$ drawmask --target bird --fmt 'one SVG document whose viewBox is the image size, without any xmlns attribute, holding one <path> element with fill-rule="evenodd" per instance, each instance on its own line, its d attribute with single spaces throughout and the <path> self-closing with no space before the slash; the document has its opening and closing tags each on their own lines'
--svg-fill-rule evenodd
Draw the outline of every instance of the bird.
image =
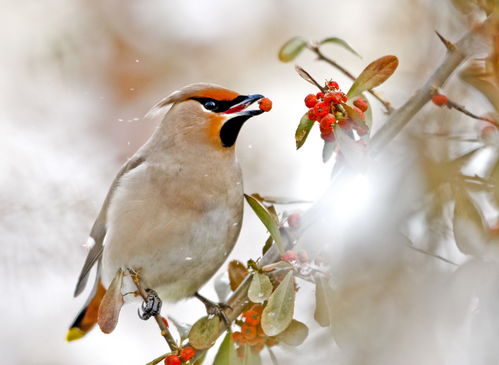
<svg viewBox="0 0 499 365">
<path fill-rule="evenodd" d="M 209 301 L 197 292 L 222 265 L 234 246 L 241 230 L 244 197 L 241 170 L 235 155 L 235 144 L 241 128 L 249 118 L 263 113 L 263 109 L 250 109 L 250 105 L 264 98 L 261 94 L 244 95 L 220 86 L 208 83 L 194 83 L 175 91 L 157 103 L 149 114 L 158 114 L 171 107 L 148 140 L 121 168 L 112 183 L 90 232 L 89 243 L 90 248 L 77 282 L 74 297 L 82 294 L 94 266 L 96 273 L 94 283 L 88 299 L 68 330 L 66 339 L 70 341 L 83 337 L 98 321 L 98 313 L 114 280 L 119 279 L 121 295 L 133 289 L 131 279 L 125 275 L 127 269 L 137 270 L 152 294 L 157 295 L 161 301 L 172 302 L 195 296 L 202 300 L 208 308 Z M 157 313 L 143 312 L 144 318 Z"/>
</svg>

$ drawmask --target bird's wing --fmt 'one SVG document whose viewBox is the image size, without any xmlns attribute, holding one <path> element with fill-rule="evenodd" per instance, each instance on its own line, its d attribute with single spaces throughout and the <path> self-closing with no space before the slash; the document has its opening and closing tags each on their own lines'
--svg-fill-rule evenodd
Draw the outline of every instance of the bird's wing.
<svg viewBox="0 0 499 365">
<path fill-rule="evenodd" d="M 106 225 L 107 211 L 114 192 L 118 186 L 121 178 L 128 172 L 134 169 L 143 163 L 145 159 L 139 156 L 134 156 L 125 163 L 116 176 L 108 192 L 102 207 L 92 228 L 90 234 L 90 239 L 94 241 L 85 261 L 82 269 L 75 289 L 74 296 L 78 296 L 84 289 L 88 280 L 90 271 L 96 262 L 100 260 L 104 248 L 103 243 L 106 232 Z"/>
</svg>

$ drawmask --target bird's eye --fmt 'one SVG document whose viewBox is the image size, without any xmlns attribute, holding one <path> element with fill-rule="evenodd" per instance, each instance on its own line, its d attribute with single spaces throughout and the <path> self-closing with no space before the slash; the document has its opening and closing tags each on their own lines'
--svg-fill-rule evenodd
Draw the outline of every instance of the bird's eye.
<svg viewBox="0 0 499 365">
<path fill-rule="evenodd" d="M 217 106 L 217 104 L 213 101 L 208 101 L 204 103 L 204 107 L 208 110 L 214 110 Z"/>
</svg>

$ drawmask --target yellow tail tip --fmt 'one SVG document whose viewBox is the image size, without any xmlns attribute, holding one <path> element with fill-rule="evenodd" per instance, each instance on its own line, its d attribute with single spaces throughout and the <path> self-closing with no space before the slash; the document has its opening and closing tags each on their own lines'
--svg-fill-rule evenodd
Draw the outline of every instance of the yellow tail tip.
<svg viewBox="0 0 499 365">
<path fill-rule="evenodd" d="M 76 327 L 74 327 L 69 329 L 66 335 L 66 341 L 68 342 L 80 339 L 81 338 L 86 334 L 86 332 Z"/>
</svg>

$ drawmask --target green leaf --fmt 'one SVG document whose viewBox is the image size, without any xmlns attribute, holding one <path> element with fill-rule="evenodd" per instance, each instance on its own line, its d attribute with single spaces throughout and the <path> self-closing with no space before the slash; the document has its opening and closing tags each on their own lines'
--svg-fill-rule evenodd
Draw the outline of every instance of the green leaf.
<svg viewBox="0 0 499 365">
<path fill-rule="evenodd" d="M 201 350 L 199 351 L 197 351 L 196 355 L 197 359 L 192 362 L 192 365 L 202 365 L 204 362 L 207 356 L 208 350 Z M 199 357 L 197 356 L 201 351 L 203 351 L 202 352 Z"/>
<path fill-rule="evenodd" d="M 253 276 L 250 286 L 248 290 L 248 298 L 254 303 L 262 303 L 269 298 L 272 292 L 273 287 L 271 282 L 267 275 L 257 272 Z"/>
<path fill-rule="evenodd" d="M 334 151 L 337 144 L 336 140 L 332 142 L 324 141 L 324 144 L 322 154 L 323 163 L 326 163 L 331 157 Z"/>
<path fill-rule="evenodd" d="M 279 224 L 265 206 L 256 199 L 250 195 L 244 194 L 245 198 L 248 203 L 265 226 L 269 232 L 275 242 L 280 254 L 283 254 L 284 252 L 282 240 L 279 229 Z"/>
<path fill-rule="evenodd" d="M 244 355 L 242 363 L 240 361 L 239 364 L 244 365 L 261 365 L 261 358 L 259 353 L 254 353 L 249 345 L 245 344 L 244 347 Z"/>
<path fill-rule="evenodd" d="M 236 352 L 233 340 L 232 339 L 232 332 L 227 331 L 223 341 L 220 346 L 214 360 L 213 365 L 236 365 L 240 362 L 238 361 Z"/>
<path fill-rule="evenodd" d="M 218 337 L 218 335 L 220 328 L 220 320 L 219 316 L 215 316 L 211 318 L 207 317 L 203 317 L 196 322 L 192 327 L 189 333 L 189 341 L 192 346 L 197 349 L 207 349 L 211 347 L 215 342 Z"/>
<path fill-rule="evenodd" d="M 365 91 L 370 90 L 386 81 L 394 72 L 398 65 L 398 61 L 397 57 L 389 55 L 380 58 L 374 61 L 367 66 L 357 78 L 346 95 L 350 98 L 352 98 L 360 94 Z"/>
<path fill-rule="evenodd" d="M 268 302 L 263 311 L 261 321 L 262 329 L 267 336 L 276 336 L 288 327 L 292 320 L 294 310 L 295 294 L 295 290 L 293 276 L 293 274 L 290 270 L 270 297 Z"/>
<path fill-rule="evenodd" d="M 296 145 L 297 150 L 302 147 L 306 140 L 309 134 L 311 129 L 315 123 L 308 118 L 308 113 L 305 113 L 301 119 L 295 133 L 295 137 Z"/>
<path fill-rule="evenodd" d="M 294 37 L 286 42 L 281 48 L 278 53 L 278 57 L 281 62 L 289 62 L 295 59 L 303 50 L 307 46 L 307 41 L 301 37 Z"/>
<path fill-rule="evenodd" d="M 303 323 L 299 321 L 293 319 L 289 326 L 281 333 L 276 337 L 277 340 L 291 346 L 298 346 L 302 344 L 308 336 L 309 330 L 307 326 Z"/>
<path fill-rule="evenodd" d="M 272 236 L 269 236 L 264 245 L 262 249 L 262 255 L 265 255 L 266 253 L 272 246 L 273 241 Z"/>
<path fill-rule="evenodd" d="M 248 270 L 247 270 L 246 266 L 239 261 L 235 260 L 234 260 L 229 263 L 228 268 L 228 273 L 229 277 L 230 287 L 232 291 L 235 291 L 240 284 L 245 278 L 248 274 Z"/>
<path fill-rule="evenodd" d="M 330 308 L 332 301 L 332 290 L 325 278 L 320 276 L 316 276 L 315 281 L 316 286 L 315 295 L 315 305 L 314 318 L 321 327 L 326 327 L 331 325 L 331 308 Z"/>
<path fill-rule="evenodd" d="M 340 38 L 336 37 L 332 37 L 324 39 L 320 43 L 321 45 L 327 43 L 333 43 L 338 45 L 344 48 L 360 58 L 362 58 L 359 53 L 356 52 L 353 48 L 353 47 L 344 40 Z"/>
</svg>

